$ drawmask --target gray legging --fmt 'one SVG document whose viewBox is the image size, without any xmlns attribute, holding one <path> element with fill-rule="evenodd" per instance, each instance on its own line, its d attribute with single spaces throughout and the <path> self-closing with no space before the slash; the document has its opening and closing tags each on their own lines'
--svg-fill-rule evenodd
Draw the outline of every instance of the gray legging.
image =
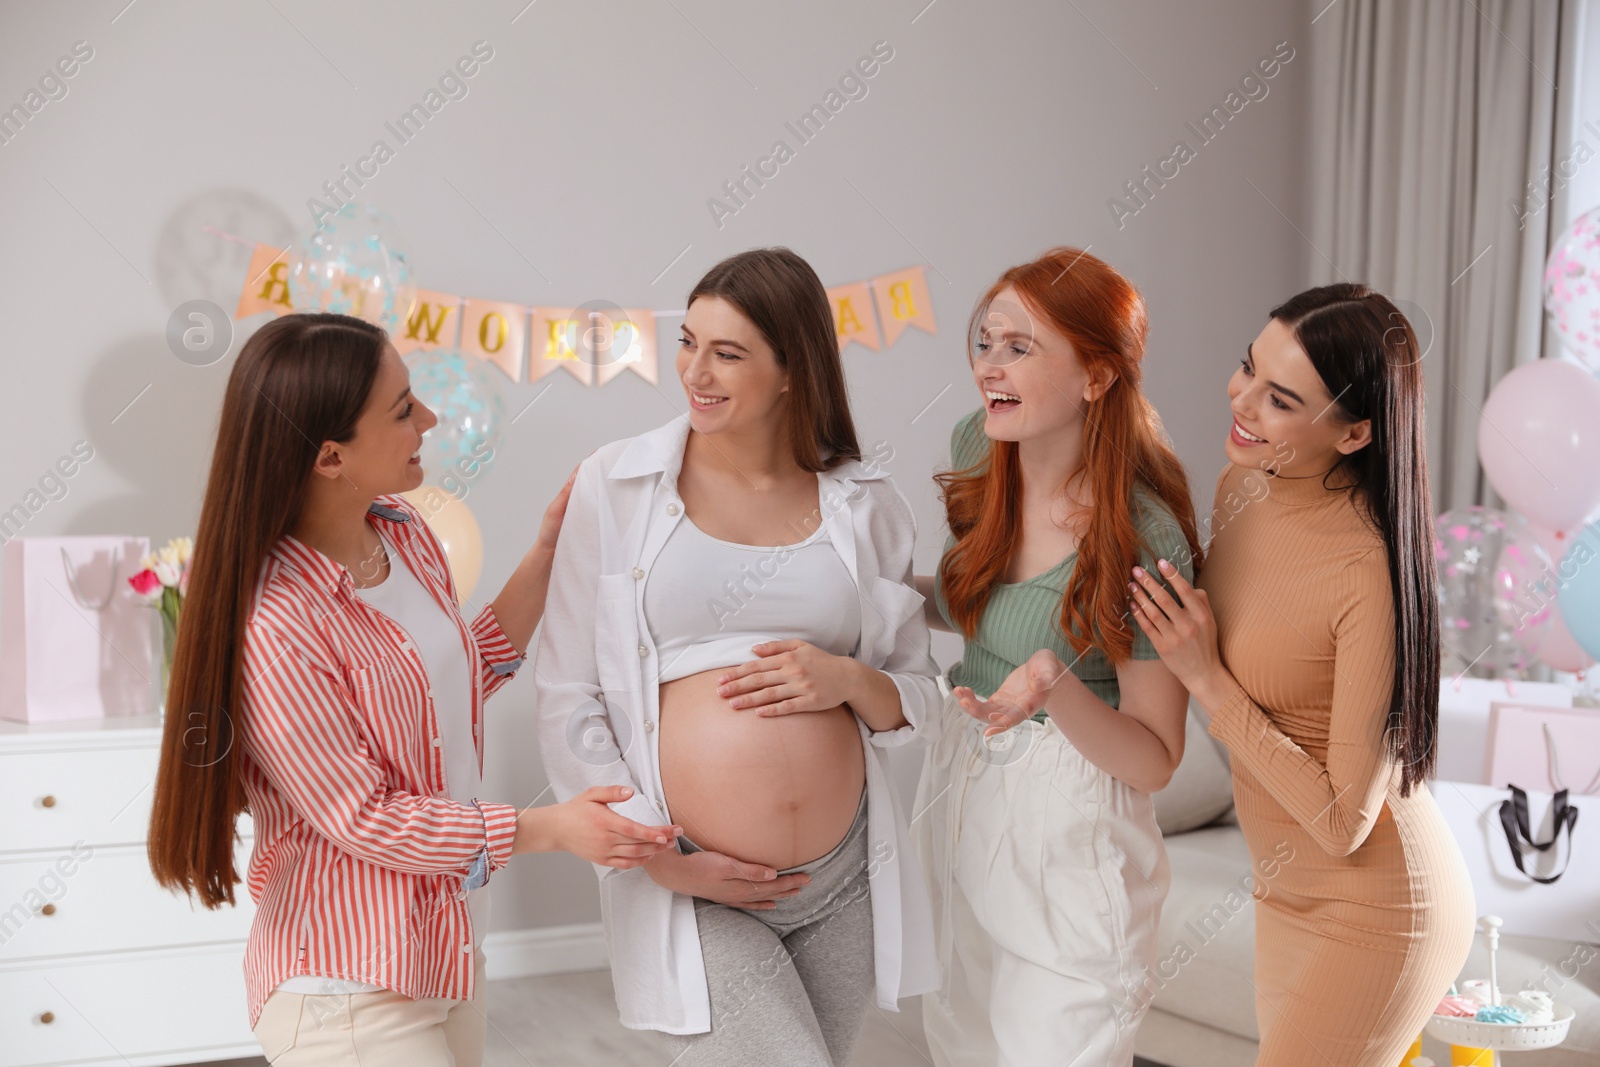
<svg viewBox="0 0 1600 1067">
<path fill-rule="evenodd" d="M 811 880 L 798 895 L 776 901 L 775 909 L 755 911 L 735 908 L 696 898 L 694 903 L 710 997 L 711 1031 L 699 1035 L 664 1035 L 676 1056 L 675 1067 L 733 1067 L 780 1063 L 797 1067 L 842 1067 L 847 1063 L 875 994 L 874 946 L 867 866 L 867 804 L 865 790 L 854 821 L 842 842 L 825 856 L 778 873 L 807 873 Z M 679 845 L 686 852 L 701 850 L 684 836 Z"/>
</svg>

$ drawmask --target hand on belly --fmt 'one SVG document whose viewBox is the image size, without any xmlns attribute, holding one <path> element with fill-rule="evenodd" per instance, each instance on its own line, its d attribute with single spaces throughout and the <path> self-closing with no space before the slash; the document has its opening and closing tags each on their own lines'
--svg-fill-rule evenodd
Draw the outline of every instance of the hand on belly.
<svg viewBox="0 0 1600 1067">
<path fill-rule="evenodd" d="M 763 718 L 750 709 L 734 710 L 716 692 L 717 668 L 661 685 L 659 754 L 663 789 L 671 818 L 699 847 L 782 870 L 824 855 L 842 840 L 856 814 L 865 780 L 865 755 L 855 715 L 843 705 L 824 711 Z"/>
</svg>

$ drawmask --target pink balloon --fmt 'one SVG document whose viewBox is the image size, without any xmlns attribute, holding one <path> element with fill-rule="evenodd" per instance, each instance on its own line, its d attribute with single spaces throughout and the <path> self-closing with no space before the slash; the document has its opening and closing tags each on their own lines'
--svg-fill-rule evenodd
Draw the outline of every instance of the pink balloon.
<svg viewBox="0 0 1600 1067">
<path fill-rule="evenodd" d="M 1537 652 L 1537 659 L 1555 669 L 1574 673 L 1586 670 L 1596 662 L 1570 633 L 1552 596 L 1552 609 L 1555 616 Z M 1534 535 L 1556 565 L 1558 579 L 1563 558 L 1581 529 L 1555 530 L 1535 523 L 1530 524 Z"/>
<path fill-rule="evenodd" d="M 1484 406 L 1478 432 L 1479 457 L 1489 481 L 1510 507 L 1525 514 L 1534 524 L 1562 530 L 1580 525 L 1600 504 L 1600 379 L 1580 366 L 1554 359 L 1542 359 L 1513 369 L 1494 388 Z"/>
</svg>

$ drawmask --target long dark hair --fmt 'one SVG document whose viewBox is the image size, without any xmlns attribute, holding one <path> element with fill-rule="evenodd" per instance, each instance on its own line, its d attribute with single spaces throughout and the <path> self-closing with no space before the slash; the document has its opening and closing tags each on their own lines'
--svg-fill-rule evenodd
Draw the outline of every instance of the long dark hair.
<svg viewBox="0 0 1600 1067">
<path fill-rule="evenodd" d="M 235 826 L 246 802 L 239 770 L 240 688 L 246 628 L 259 575 L 273 547 L 298 521 L 316 457 L 323 441 L 350 441 L 375 380 L 387 336 L 380 327 L 344 315 L 294 313 L 264 324 L 243 346 L 228 380 L 190 567 L 188 587 L 175 646 L 147 846 L 150 867 L 159 885 L 194 894 L 207 909 L 233 903 Z"/>
<path fill-rule="evenodd" d="M 712 296 L 727 300 L 757 327 L 789 378 L 788 432 L 796 461 L 802 469 L 816 473 L 861 456 L 850 410 L 831 305 L 820 279 L 807 261 L 786 247 L 750 249 L 719 262 L 692 288 L 686 307 L 701 297 Z"/>
<path fill-rule="evenodd" d="M 1273 308 L 1270 315 L 1291 329 L 1335 401 L 1336 412 L 1346 423 L 1371 419 L 1371 443 L 1342 459 L 1325 478 L 1349 483 L 1385 542 L 1395 615 L 1394 674 L 1386 732 L 1388 747 L 1402 767 L 1401 796 L 1434 774 L 1436 760 L 1440 657 L 1440 632 L 1431 502 L 1426 456 L 1422 352 L 1410 322 L 1388 298 L 1364 285 L 1344 283 L 1310 289 Z"/>
<path fill-rule="evenodd" d="M 1029 311 L 1068 338 L 1086 370 L 1107 372 L 1112 384 L 1085 408 L 1082 475 L 1095 501 L 1059 611 L 1058 629 L 1078 654 L 1095 645 L 1115 664 L 1132 655 L 1133 633 L 1125 622 L 1127 576 L 1138 559 L 1141 545 L 1133 511 L 1135 487 L 1143 486 L 1172 513 L 1183 531 L 1196 571 L 1203 557 L 1185 470 L 1165 440 L 1159 417 L 1141 389 L 1147 322 L 1144 300 L 1132 282 L 1105 261 L 1074 248 L 1058 246 L 1033 261 L 1004 271 L 975 306 L 968 335 L 976 338 L 995 298 L 1008 286 L 1014 287 Z M 949 528 L 958 540 L 939 565 L 951 616 L 968 639 L 974 635 L 987 602 L 1021 543 L 1021 469 L 1016 442 L 992 441 L 974 467 L 937 474 Z"/>
</svg>

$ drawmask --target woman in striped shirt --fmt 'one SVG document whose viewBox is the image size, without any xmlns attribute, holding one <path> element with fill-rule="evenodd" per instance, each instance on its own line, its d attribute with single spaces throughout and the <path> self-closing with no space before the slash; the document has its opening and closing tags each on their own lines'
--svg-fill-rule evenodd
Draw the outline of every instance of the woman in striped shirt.
<svg viewBox="0 0 1600 1067">
<path fill-rule="evenodd" d="M 542 612 L 569 483 L 545 513 L 537 539 L 497 598 L 469 623 L 463 618 L 443 548 L 412 503 L 398 495 L 422 484 L 418 447 L 436 418 L 410 393 L 408 370 L 382 330 L 358 319 L 332 314 L 290 314 L 262 327 L 242 349 L 227 385 L 173 667 L 149 839 L 150 866 L 160 884 L 195 894 L 206 908 L 233 903 L 235 824 L 242 811 L 253 818 L 254 844 L 246 881 L 257 908 L 244 959 L 250 1024 L 273 1064 L 480 1064 L 486 1016 L 474 1002 L 483 981 L 484 884 L 518 852 L 567 850 L 599 864 L 632 868 L 675 842 L 676 827 L 639 825 L 608 808 L 632 794 L 623 787 L 592 788 L 563 803 L 534 808 L 480 800 L 483 701 L 513 677 Z"/>
</svg>

